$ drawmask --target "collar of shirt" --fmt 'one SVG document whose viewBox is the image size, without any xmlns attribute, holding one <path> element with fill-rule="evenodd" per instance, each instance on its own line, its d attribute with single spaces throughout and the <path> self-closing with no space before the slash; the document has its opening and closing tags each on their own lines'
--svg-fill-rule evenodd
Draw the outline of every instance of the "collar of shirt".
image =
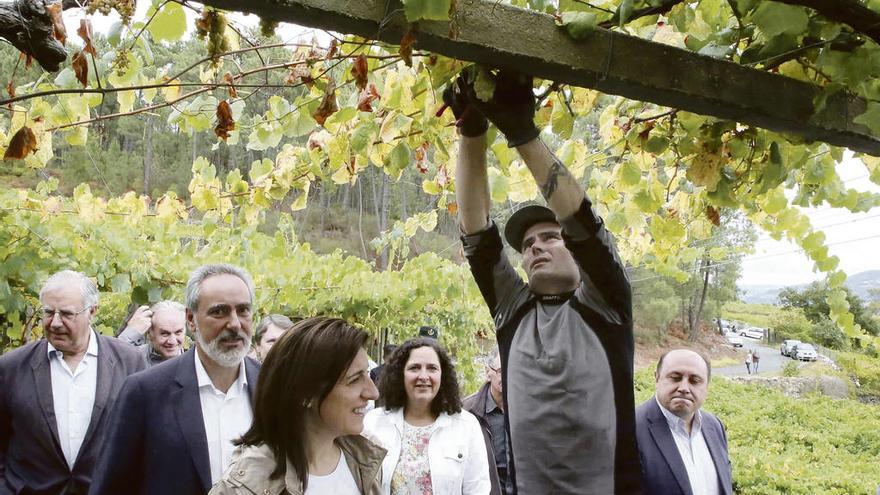
<svg viewBox="0 0 880 495">
<path fill-rule="evenodd" d="M 211 379 L 201 361 L 198 350 L 195 350 L 196 355 L 194 359 L 198 386 L 201 390 L 201 388 L 210 386 L 216 394 L 226 395 L 215 387 Z M 244 360 L 240 364 L 238 376 L 229 391 L 234 391 L 239 392 L 247 386 L 247 379 Z"/>
<path fill-rule="evenodd" d="M 491 391 L 487 391 L 487 397 L 485 411 L 487 414 L 492 412 L 497 409 L 501 412 L 501 408 L 497 404 L 492 396 Z"/>
<path fill-rule="evenodd" d="M 86 355 L 96 357 L 98 356 L 98 349 L 97 336 L 94 329 L 90 328 L 89 337 L 89 343 L 86 351 Z M 61 351 L 59 351 L 47 340 L 47 357 L 51 360 L 55 353 L 61 354 Z"/>
<path fill-rule="evenodd" d="M 149 356 L 152 361 L 157 363 L 162 362 L 166 360 L 165 356 L 159 353 L 152 345 L 152 343 L 148 343 L 149 349 Z M 185 352 L 181 349 L 177 356 L 181 355 Z"/>
<path fill-rule="evenodd" d="M 697 410 L 692 422 L 690 434 L 688 434 L 687 425 L 685 421 L 666 409 L 659 401 L 655 394 L 655 399 L 669 426 L 672 431 L 677 431 L 687 436 L 693 437 L 701 433 L 702 416 L 700 409 Z"/>
</svg>

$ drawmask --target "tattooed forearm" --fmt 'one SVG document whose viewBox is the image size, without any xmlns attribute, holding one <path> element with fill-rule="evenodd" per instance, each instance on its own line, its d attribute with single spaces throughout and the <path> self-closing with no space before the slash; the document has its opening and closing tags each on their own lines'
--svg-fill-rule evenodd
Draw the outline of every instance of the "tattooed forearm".
<svg viewBox="0 0 880 495">
<path fill-rule="evenodd" d="M 541 192 L 544 198 L 548 201 L 558 188 L 560 178 L 569 174 L 566 168 L 558 159 L 554 157 L 553 162 L 548 172 L 547 179 L 541 187 Z"/>
</svg>

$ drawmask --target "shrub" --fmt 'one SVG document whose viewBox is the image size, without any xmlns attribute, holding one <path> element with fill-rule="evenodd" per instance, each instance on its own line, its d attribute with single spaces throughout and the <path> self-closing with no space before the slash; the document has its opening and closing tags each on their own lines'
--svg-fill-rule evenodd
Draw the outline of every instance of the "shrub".
<svg viewBox="0 0 880 495">
<path fill-rule="evenodd" d="M 857 378 L 861 387 L 859 393 L 862 394 L 880 396 L 880 359 L 874 358 L 864 354 L 850 352 L 845 353 L 839 353 L 837 357 L 837 362 L 843 369 Z"/>
<path fill-rule="evenodd" d="M 800 369 L 798 365 L 795 361 L 789 360 L 785 362 L 782 368 L 782 376 L 787 377 L 795 377 L 800 375 Z"/>
<path fill-rule="evenodd" d="M 826 317 L 823 317 L 820 321 L 814 324 L 811 331 L 812 339 L 823 346 L 835 349 L 848 349 L 849 345 L 849 341 L 844 333 L 836 324 Z"/>
<path fill-rule="evenodd" d="M 786 309 L 776 314 L 771 321 L 771 326 L 776 335 L 776 340 L 781 341 L 787 339 L 795 339 L 803 341 L 807 341 L 811 340 L 811 336 L 812 324 L 809 322 L 800 309 Z"/>
</svg>

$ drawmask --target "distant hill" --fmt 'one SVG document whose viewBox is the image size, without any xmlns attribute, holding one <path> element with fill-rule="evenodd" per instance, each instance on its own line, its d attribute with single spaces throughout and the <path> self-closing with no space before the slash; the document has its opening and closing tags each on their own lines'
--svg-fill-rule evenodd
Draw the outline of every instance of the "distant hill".
<svg viewBox="0 0 880 495">
<path fill-rule="evenodd" d="M 781 290 L 787 287 L 793 287 L 800 290 L 810 284 L 800 284 L 791 286 L 777 285 L 740 285 L 739 288 L 743 294 L 741 298 L 744 302 L 758 304 L 776 304 L 778 295 Z M 865 301 L 869 301 L 872 299 L 868 291 L 873 288 L 880 288 L 880 270 L 869 270 L 849 276 L 845 284 L 852 291 Z"/>
</svg>

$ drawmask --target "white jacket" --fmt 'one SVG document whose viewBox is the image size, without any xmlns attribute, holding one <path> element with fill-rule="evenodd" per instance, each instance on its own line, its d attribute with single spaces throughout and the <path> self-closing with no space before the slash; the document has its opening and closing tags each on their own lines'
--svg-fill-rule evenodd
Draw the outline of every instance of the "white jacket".
<svg viewBox="0 0 880 495">
<path fill-rule="evenodd" d="M 431 478 L 434 495 L 489 495 L 491 489 L 486 448 L 481 428 L 476 418 L 463 409 L 460 413 L 452 415 L 441 413 L 435 422 L 429 441 L 428 452 Z M 383 407 L 368 412 L 364 421 L 364 434 L 381 444 L 387 451 L 382 467 L 382 486 L 384 495 L 389 495 L 391 479 L 400 457 L 402 445 L 404 420 L 402 408 L 387 412 Z"/>
</svg>

